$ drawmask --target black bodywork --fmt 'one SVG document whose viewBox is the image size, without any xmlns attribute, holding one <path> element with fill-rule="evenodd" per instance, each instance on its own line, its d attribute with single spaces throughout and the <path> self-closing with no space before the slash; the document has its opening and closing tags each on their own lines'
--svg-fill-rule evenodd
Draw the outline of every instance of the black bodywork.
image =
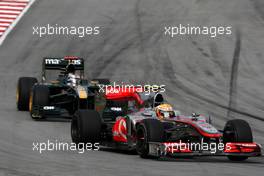
<svg viewBox="0 0 264 176">
<path fill-rule="evenodd" d="M 79 109 L 94 109 L 94 98 L 96 93 L 99 89 L 97 83 L 99 82 L 88 82 L 84 77 L 84 61 L 82 58 L 70 57 L 66 57 L 64 58 L 44 58 L 42 66 L 42 77 L 41 82 L 34 85 L 32 89 L 33 90 L 38 87 L 46 87 L 48 90 L 48 102 L 46 102 L 44 106 L 43 103 L 40 105 L 36 102 L 33 101 L 31 112 L 31 116 L 35 118 L 40 118 L 53 116 L 54 117 L 60 117 L 71 118 L 75 111 Z M 67 72 L 66 67 L 70 64 L 74 65 L 75 70 L 79 75 L 80 77 L 76 86 L 68 85 L 67 82 Z M 47 77 L 47 71 L 51 70 L 55 70 L 58 72 L 57 79 L 53 80 L 49 80 Z"/>
</svg>

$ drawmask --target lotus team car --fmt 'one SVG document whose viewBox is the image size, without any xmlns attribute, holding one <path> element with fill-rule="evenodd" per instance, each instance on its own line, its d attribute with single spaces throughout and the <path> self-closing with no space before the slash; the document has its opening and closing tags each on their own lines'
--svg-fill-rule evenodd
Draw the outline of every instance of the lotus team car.
<svg viewBox="0 0 264 176">
<path fill-rule="evenodd" d="M 29 110 L 30 114 L 33 119 L 41 119 L 47 117 L 60 117 L 71 118 L 76 111 L 80 109 L 94 109 L 94 93 L 98 88 L 97 83 L 103 83 L 108 84 L 110 80 L 104 79 L 100 79 L 89 82 L 84 78 L 84 60 L 81 58 L 70 56 L 62 58 L 44 58 L 42 68 L 42 78 L 40 82 L 34 77 L 23 77 L 19 78 L 17 86 L 17 92 L 16 97 L 18 110 L 22 110 L 25 111 Z"/>
<path fill-rule="evenodd" d="M 71 123 L 71 135 L 73 142 L 80 144 L 94 143 L 100 143 L 100 146 L 126 150 L 136 150 L 142 158 L 156 157 L 156 158 L 168 156 L 174 157 L 181 156 L 226 156 L 231 160 L 241 161 L 251 157 L 261 155 L 261 146 L 253 141 L 252 132 L 250 126 L 246 121 L 238 119 L 228 121 L 222 131 L 218 130 L 210 124 L 210 119 L 198 114 L 193 114 L 189 116 L 181 115 L 179 111 L 175 111 L 171 109 L 170 105 L 166 104 L 163 97 L 160 93 L 146 95 L 142 92 L 127 90 L 118 90 L 114 92 L 102 95 L 95 98 L 95 110 L 80 110 L 74 116 Z M 201 149 L 198 144 L 202 145 L 206 143 L 209 146 L 221 146 L 216 148 Z M 196 148 L 185 147 L 192 144 L 197 144 Z M 180 146 L 186 146 L 181 148 Z"/>
</svg>

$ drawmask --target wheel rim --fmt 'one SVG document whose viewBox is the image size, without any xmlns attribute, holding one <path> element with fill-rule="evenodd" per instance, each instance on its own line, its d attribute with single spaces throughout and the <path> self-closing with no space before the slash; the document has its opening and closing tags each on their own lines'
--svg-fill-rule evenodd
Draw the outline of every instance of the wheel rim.
<svg viewBox="0 0 264 176">
<path fill-rule="evenodd" d="M 16 102 L 18 105 L 19 99 L 19 90 L 17 85 L 16 94 Z"/>
<path fill-rule="evenodd" d="M 71 127 L 71 131 L 72 141 L 75 142 L 79 142 L 77 141 L 79 137 L 77 122 L 78 121 L 74 120 L 73 119 Z"/>
<path fill-rule="evenodd" d="M 143 128 L 139 128 L 137 131 L 137 141 L 136 145 L 139 152 L 141 153 L 144 148 L 145 148 L 146 144 L 146 136 L 144 131 Z"/>
<path fill-rule="evenodd" d="M 29 111 L 32 112 L 33 98 L 32 93 L 30 94 L 29 103 Z"/>
</svg>

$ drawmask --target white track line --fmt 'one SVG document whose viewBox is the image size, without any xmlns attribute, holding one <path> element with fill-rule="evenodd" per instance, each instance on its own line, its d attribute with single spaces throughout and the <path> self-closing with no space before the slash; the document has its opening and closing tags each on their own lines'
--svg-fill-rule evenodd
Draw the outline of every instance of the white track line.
<svg viewBox="0 0 264 176">
<path fill-rule="evenodd" d="M 7 27 L 11 25 L 7 23 L 0 23 L 0 26 L 7 26 Z"/>
<path fill-rule="evenodd" d="M 14 2 L 29 2 L 29 0 L 14 0 Z"/>
<path fill-rule="evenodd" d="M 19 7 L 5 6 L 0 6 L 0 8 L 9 9 L 14 9 L 23 10 L 25 8 L 23 7 Z"/>
<path fill-rule="evenodd" d="M 24 3 L 22 2 L 27 3 L 30 1 L 28 0 L 14 0 L 11 2 L 15 2 L 22 3 L 20 2 Z M 3 2 L 7 2 L 4 0 L 3 0 Z M 7 1 L 10 2 L 10 0 Z"/>
<path fill-rule="evenodd" d="M 0 10 L 0 14 L 4 13 L 3 14 L 5 13 L 10 14 L 20 14 L 22 12 L 20 11 L 5 10 Z"/>
<path fill-rule="evenodd" d="M 14 21 L 8 28 L 4 33 L 1 33 L 0 31 L 0 35 L 3 35 L 0 38 L 0 47 L 8 35 L 16 25 L 18 22 L 28 10 L 35 1 L 36 0 L 29 0 L 31 1 L 25 0 L 27 1 L 23 0 L 17 0 L 13 2 L 24 2 L 28 3 L 26 7 L 24 9 L 18 16 Z M 2 21 L 1 19 L 0 21 Z"/>
<path fill-rule="evenodd" d="M 15 20 L 11 19 L 0 19 L 0 21 L 5 22 L 13 22 Z"/>
<path fill-rule="evenodd" d="M 26 3 L 20 3 L 6 2 L 0 2 L 0 5 L 15 6 L 25 6 L 28 4 Z"/>
<path fill-rule="evenodd" d="M 0 18 L 16 18 L 18 16 L 16 15 L 12 15 L 0 14 Z"/>
</svg>

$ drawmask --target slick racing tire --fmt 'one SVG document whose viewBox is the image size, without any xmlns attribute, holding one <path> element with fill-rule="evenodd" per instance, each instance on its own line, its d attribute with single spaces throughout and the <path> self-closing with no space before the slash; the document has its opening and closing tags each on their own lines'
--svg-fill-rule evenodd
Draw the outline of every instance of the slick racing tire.
<svg viewBox="0 0 264 176">
<path fill-rule="evenodd" d="M 38 107 L 48 106 L 49 104 L 49 98 L 50 94 L 49 89 L 47 86 L 43 85 L 35 85 L 32 90 L 31 95 L 30 93 L 29 108 L 30 114 L 33 119 L 41 119 L 45 117 L 41 115 L 40 116 L 39 112 L 34 112 L 33 109 L 34 106 L 40 106 Z"/>
<path fill-rule="evenodd" d="M 91 81 L 95 81 L 99 83 L 97 84 L 110 85 L 111 82 L 110 79 L 94 79 Z"/>
<path fill-rule="evenodd" d="M 29 99 L 31 90 L 34 84 L 37 83 L 37 79 L 33 77 L 20 77 L 18 81 L 16 93 L 16 99 L 17 109 L 20 111 L 28 111 L 29 109 Z"/>
<path fill-rule="evenodd" d="M 95 143 L 99 143 L 100 141 L 101 131 L 101 127 L 102 121 L 101 123 L 101 118 L 98 112 L 93 110 L 89 110 L 85 109 L 86 110 L 78 110 L 75 114 L 72 120 L 71 125 L 71 133 L 72 141 L 75 143 L 81 143 L 85 144 L 90 143 L 94 145 Z"/>
<path fill-rule="evenodd" d="M 252 130 L 247 122 L 241 119 L 235 119 L 233 120 L 229 120 L 226 124 L 224 129 L 223 136 L 224 143 L 231 142 L 253 142 Z M 249 157 L 245 156 L 235 156 L 229 155 L 231 156 L 227 156 L 229 160 L 236 161 L 242 161 L 247 159 Z"/>
<path fill-rule="evenodd" d="M 163 142 L 164 136 L 164 128 L 162 122 L 156 119 L 145 119 L 137 126 L 136 133 L 136 149 L 141 158 L 158 158 L 161 156 L 150 156 L 149 153 L 149 142 Z"/>
<path fill-rule="evenodd" d="M 77 118 L 75 115 L 72 119 L 71 124 L 71 134 L 72 142 L 76 143 L 77 145 L 80 141 L 80 134 L 78 124 Z"/>
</svg>

